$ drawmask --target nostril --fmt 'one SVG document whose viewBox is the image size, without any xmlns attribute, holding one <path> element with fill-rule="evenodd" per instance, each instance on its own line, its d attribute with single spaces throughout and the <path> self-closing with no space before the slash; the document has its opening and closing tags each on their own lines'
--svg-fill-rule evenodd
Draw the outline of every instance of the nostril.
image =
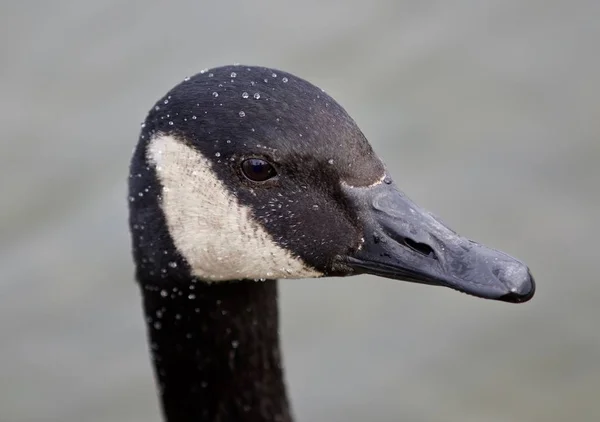
<svg viewBox="0 0 600 422">
<path fill-rule="evenodd" d="M 405 243 L 408 247 L 425 256 L 436 258 L 435 252 L 433 250 L 430 246 L 424 243 L 417 242 L 409 238 L 405 238 Z"/>
</svg>

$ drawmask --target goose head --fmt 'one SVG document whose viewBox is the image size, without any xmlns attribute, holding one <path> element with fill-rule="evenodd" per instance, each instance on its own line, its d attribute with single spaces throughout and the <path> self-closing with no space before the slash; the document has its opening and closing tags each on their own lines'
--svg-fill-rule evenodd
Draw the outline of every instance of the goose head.
<svg viewBox="0 0 600 422">
<path fill-rule="evenodd" d="M 131 164 L 130 185 L 130 221 L 138 278 L 159 286 L 163 279 L 187 281 L 191 278 L 210 283 L 260 279 L 299 278 L 369 274 L 424 284 L 444 286 L 475 296 L 511 302 L 525 302 L 534 295 L 535 284 L 527 266 L 513 257 L 460 236 L 439 219 L 413 202 L 403 193 L 354 121 L 338 103 L 323 91 L 304 80 L 287 73 L 260 67 L 226 66 L 201 73 L 180 83 L 156 103 L 145 121 Z"/>
</svg>

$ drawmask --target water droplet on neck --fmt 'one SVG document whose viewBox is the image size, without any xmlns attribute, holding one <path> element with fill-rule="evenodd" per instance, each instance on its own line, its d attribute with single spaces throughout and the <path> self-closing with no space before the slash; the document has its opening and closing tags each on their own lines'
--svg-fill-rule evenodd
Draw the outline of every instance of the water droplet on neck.
<svg viewBox="0 0 600 422">
<path fill-rule="evenodd" d="M 243 111 L 241 111 L 238 113 L 240 117 L 245 117 L 245 112 Z"/>
<path fill-rule="evenodd" d="M 243 92 L 242 94 L 242 98 L 246 99 L 246 98 L 250 97 L 249 96 L 248 92 Z"/>
<path fill-rule="evenodd" d="M 260 99 L 260 95 L 258 92 L 253 95 L 254 99 Z"/>
</svg>

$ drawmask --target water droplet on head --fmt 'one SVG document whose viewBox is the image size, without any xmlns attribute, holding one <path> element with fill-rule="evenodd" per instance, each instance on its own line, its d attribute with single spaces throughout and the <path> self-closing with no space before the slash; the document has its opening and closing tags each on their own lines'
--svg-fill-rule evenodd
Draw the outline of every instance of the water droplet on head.
<svg viewBox="0 0 600 422">
<path fill-rule="evenodd" d="M 238 348 L 239 345 L 239 341 L 235 340 L 232 340 L 231 344 L 234 349 Z"/>
<path fill-rule="evenodd" d="M 273 78 L 277 77 L 277 74 L 276 73 L 272 73 L 272 77 L 275 77 Z"/>
<path fill-rule="evenodd" d="M 212 95 L 214 97 L 218 97 L 219 94 L 217 92 L 213 92 Z"/>
<path fill-rule="evenodd" d="M 209 73 L 208 75 L 209 77 L 213 77 L 215 75 L 213 73 Z"/>
<path fill-rule="evenodd" d="M 319 205 L 315 204 L 312 206 L 313 211 L 314 210 L 318 210 L 319 209 Z"/>
<path fill-rule="evenodd" d="M 173 125 L 174 125 L 173 121 L 169 121 L 168 124 L 172 126 Z"/>
<path fill-rule="evenodd" d="M 216 152 L 215 155 L 216 157 L 220 157 L 221 156 L 220 152 Z"/>
<path fill-rule="evenodd" d="M 332 165 L 334 162 L 334 160 L 333 159 L 329 159 L 328 162 L 328 164 Z"/>
<path fill-rule="evenodd" d="M 260 95 L 258 92 L 253 95 L 254 99 L 260 99 Z"/>
<path fill-rule="evenodd" d="M 383 180 L 384 183 L 386 184 L 390 184 L 392 183 L 392 179 L 388 176 L 386 175 Z"/>
<path fill-rule="evenodd" d="M 198 119 L 197 118 L 197 116 L 193 115 L 192 118 L 194 120 Z"/>
<path fill-rule="evenodd" d="M 282 80 L 282 82 L 287 83 L 288 82 L 288 78 L 287 77 L 283 77 Z"/>
<path fill-rule="evenodd" d="M 168 104 L 169 100 L 167 99 L 165 99 L 164 102 L 164 104 Z"/>
<path fill-rule="evenodd" d="M 168 263 L 169 267 L 174 268 L 178 267 L 177 266 L 177 263 L 173 261 L 172 261 Z"/>
<path fill-rule="evenodd" d="M 248 98 L 249 96 L 250 95 L 246 92 L 243 92 L 242 94 L 242 98 Z"/>
<path fill-rule="evenodd" d="M 238 113 L 240 117 L 245 117 L 245 112 L 243 111 L 241 111 Z"/>
<path fill-rule="evenodd" d="M 155 108 L 156 111 L 160 110 L 160 106 L 156 105 Z"/>
<path fill-rule="evenodd" d="M 235 78 L 237 76 L 236 72 L 231 72 L 230 76 L 231 78 Z"/>
</svg>

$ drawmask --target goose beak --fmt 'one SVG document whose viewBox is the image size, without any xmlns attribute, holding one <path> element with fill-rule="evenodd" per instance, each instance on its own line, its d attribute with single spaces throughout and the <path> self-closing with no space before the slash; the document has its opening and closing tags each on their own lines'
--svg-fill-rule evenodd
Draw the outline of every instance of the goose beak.
<svg viewBox="0 0 600 422">
<path fill-rule="evenodd" d="M 518 260 L 504 253 L 474 242 L 457 234 L 434 216 L 414 203 L 392 184 L 382 183 L 378 185 L 364 188 L 344 187 L 345 193 L 355 208 L 364 228 L 364 242 L 354 254 L 346 258 L 346 263 L 358 273 L 365 273 L 390 278 L 432 285 L 445 286 L 478 297 L 515 303 L 526 302 L 534 296 L 535 282 L 527 266 Z"/>
</svg>

